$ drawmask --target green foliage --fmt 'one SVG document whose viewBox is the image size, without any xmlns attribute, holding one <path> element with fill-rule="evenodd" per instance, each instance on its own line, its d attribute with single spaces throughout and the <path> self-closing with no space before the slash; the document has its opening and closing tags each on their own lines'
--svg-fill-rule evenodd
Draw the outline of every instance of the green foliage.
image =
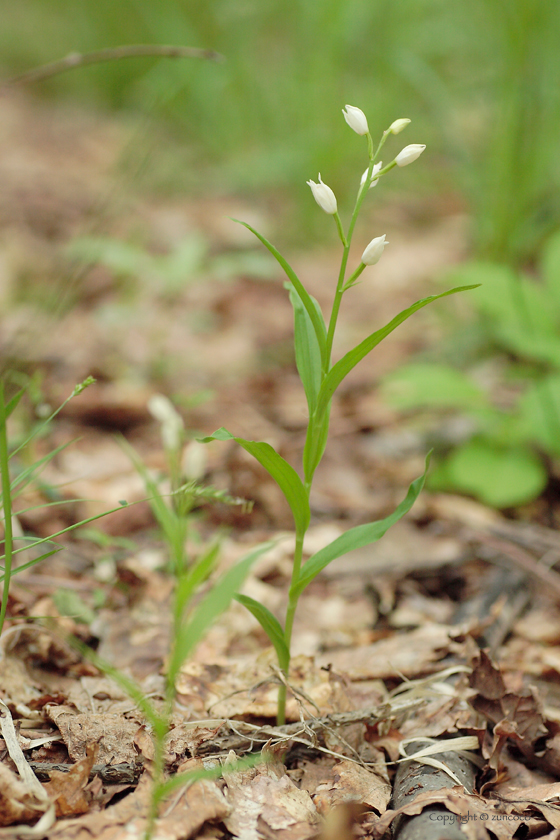
<svg viewBox="0 0 560 840">
<path fill-rule="evenodd" d="M 2 585 L 2 599 L 0 609 L 0 634 L 3 628 L 6 617 L 10 585 L 12 577 L 47 559 L 63 548 L 54 541 L 59 537 L 86 524 L 93 522 L 119 509 L 115 508 L 73 524 L 47 537 L 40 538 L 29 536 L 15 537 L 12 524 L 13 502 L 28 486 L 36 481 L 42 469 L 64 446 L 59 447 L 25 467 L 18 464 L 12 469 L 17 459 L 17 455 L 28 449 L 36 437 L 44 433 L 50 422 L 71 399 L 78 395 L 95 380 L 89 376 L 86 380 L 75 387 L 71 395 L 47 418 L 34 426 L 25 438 L 12 447 L 8 438 L 7 420 L 19 403 L 26 389 L 22 389 L 6 402 L 4 381 L 0 379 L 0 443 L 1 505 L 4 530 L 4 553 L 0 557 L 0 581 Z M 19 557 L 24 552 L 31 552 L 31 559 L 22 561 Z M 41 508 L 60 504 L 61 502 L 40 504 Z M 37 552 L 37 548 L 44 546 L 49 549 L 45 552 Z M 17 557 L 17 567 L 13 562 Z M 17 547 L 15 543 L 24 543 Z M 12 471 L 15 475 L 12 479 Z"/>
<path fill-rule="evenodd" d="M 449 454 L 440 456 L 438 467 L 430 479 L 432 487 L 455 489 L 473 495 L 489 505 L 501 508 L 525 503 L 537 497 L 547 485 L 547 475 L 542 456 L 559 457 L 560 450 L 560 232 L 549 239 L 540 259 L 540 277 L 525 275 L 501 264 L 469 262 L 451 272 L 455 281 L 481 284 L 470 298 L 478 313 L 481 336 L 488 344 L 481 350 L 498 349 L 507 352 L 509 381 L 516 384 L 519 394 L 509 410 L 494 404 L 491 395 L 486 393 L 467 372 L 460 372 L 445 364 L 421 363 L 406 366 L 387 377 L 382 386 L 382 392 L 391 404 L 407 412 L 415 408 L 468 412 L 473 422 L 473 439 L 460 445 Z"/>
</svg>

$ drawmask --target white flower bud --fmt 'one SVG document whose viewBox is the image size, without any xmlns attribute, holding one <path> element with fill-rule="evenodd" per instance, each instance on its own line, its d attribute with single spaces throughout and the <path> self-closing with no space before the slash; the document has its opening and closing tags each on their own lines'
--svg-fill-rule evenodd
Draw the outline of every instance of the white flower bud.
<svg viewBox="0 0 560 840">
<path fill-rule="evenodd" d="M 361 261 L 364 265 L 375 265 L 381 257 L 384 249 L 388 242 L 386 242 L 386 234 L 382 235 L 382 236 L 374 238 L 367 246 L 362 254 Z"/>
<path fill-rule="evenodd" d="M 311 188 L 314 198 L 318 205 L 328 214 L 332 215 L 337 212 L 337 202 L 336 197 L 332 189 L 322 182 L 320 172 L 319 174 L 319 183 L 316 183 L 311 180 L 306 182 Z"/>
<path fill-rule="evenodd" d="M 421 144 L 413 144 L 405 147 L 395 158 L 396 164 L 400 167 L 405 166 L 415 161 L 422 153 L 425 150 L 426 146 Z"/>
<path fill-rule="evenodd" d="M 175 450 L 179 448 L 184 430 L 183 420 L 169 399 L 163 395 L 157 394 L 151 397 L 148 401 L 148 409 L 154 418 L 160 422 L 161 428 L 162 441 L 165 449 L 171 450 Z"/>
<path fill-rule="evenodd" d="M 207 468 L 208 458 L 208 451 L 207 446 L 195 440 L 193 440 L 188 443 L 183 452 L 181 465 L 183 474 L 187 480 L 192 480 L 196 481 L 203 478 Z"/>
<path fill-rule="evenodd" d="M 379 178 L 375 179 L 375 175 L 379 172 L 383 165 L 381 161 L 373 166 L 371 177 L 372 179 L 369 186 L 369 190 L 373 187 L 379 182 Z M 369 169 L 368 167 L 365 171 L 362 176 L 360 184 L 362 186 L 366 179 Z"/>
<path fill-rule="evenodd" d="M 402 118 L 394 121 L 389 128 L 388 132 L 395 135 L 401 132 L 411 121 L 410 119 L 406 118 Z"/>
<path fill-rule="evenodd" d="M 359 135 L 366 135 L 369 131 L 367 119 L 365 115 L 361 109 L 347 104 L 342 111 L 347 124 Z"/>
</svg>

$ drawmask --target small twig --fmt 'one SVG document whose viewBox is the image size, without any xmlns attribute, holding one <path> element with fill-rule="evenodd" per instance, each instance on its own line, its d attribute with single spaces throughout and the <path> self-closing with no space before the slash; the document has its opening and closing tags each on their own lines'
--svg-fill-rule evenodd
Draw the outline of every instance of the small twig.
<svg viewBox="0 0 560 840">
<path fill-rule="evenodd" d="M 554 590 L 557 595 L 560 595 L 560 575 L 535 559 L 530 553 L 518 546 L 508 541 L 484 534 L 477 534 L 476 540 L 512 560 L 519 567 L 550 589 Z"/>
<path fill-rule="evenodd" d="M 38 82 L 75 68 L 119 59 L 142 57 L 193 58 L 220 62 L 225 59 L 222 55 L 212 50 L 176 45 L 138 44 L 136 45 L 124 45 L 113 48 L 107 48 L 86 53 L 74 52 L 59 60 L 34 68 L 16 76 L 9 78 L 2 83 L 2 88 L 18 84 L 25 84 Z"/>
<path fill-rule="evenodd" d="M 141 775 L 143 769 L 141 761 L 136 763 L 123 763 L 112 765 L 107 765 L 99 764 L 93 765 L 89 776 L 90 780 L 98 775 L 105 784 L 123 784 L 136 785 Z M 72 764 L 41 762 L 28 762 L 31 768 L 39 780 L 44 781 L 49 781 L 52 771 L 63 772 L 69 772 L 76 765 Z"/>
</svg>

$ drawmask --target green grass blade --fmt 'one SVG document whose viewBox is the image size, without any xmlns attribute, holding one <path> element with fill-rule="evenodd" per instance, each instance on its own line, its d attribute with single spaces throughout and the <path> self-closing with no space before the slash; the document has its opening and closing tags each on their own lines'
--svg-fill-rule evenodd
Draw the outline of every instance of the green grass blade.
<svg viewBox="0 0 560 840">
<path fill-rule="evenodd" d="M 182 615 L 183 612 L 196 589 L 207 579 L 215 565 L 221 543 L 216 541 L 209 547 L 195 563 L 187 574 L 182 575 L 178 581 L 175 596 L 175 608 L 178 616 Z"/>
<path fill-rule="evenodd" d="M 2 497 L 2 510 L 4 522 L 4 539 L 5 549 L 4 582 L 0 607 L 0 632 L 1 634 L 6 617 L 12 569 L 13 547 L 12 512 L 12 501 L 9 468 L 9 459 L 6 420 L 6 406 L 4 400 L 4 385 L 0 379 L 0 462 Z"/>
<path fill-rule="evenodd" d="M 243 583 L 252 565 L 259 557 L 273 546 L 275 542 L 269 541 L 258 546 L 226 572 L 199 604 L 189 619 L 180 629 L 177 637 L 174 641 L 174 646 L 169 665 L 168 680 L 173 684 L 182 665 L 199 642 L 212 623 L 227 609 L 232 599 Z"/>
<path fill-rule="evenodd" d="M 267 758 L 260 753 L 256 755 L 245 756 L 234 763 L 225 766 L 221 765 L 207 769 L 203 768 L 182 773 L 175 774 L 158 787 L 156 794 L 158 802 L 165 798 L 171 793 L 179 788 L 203 779 L 216 779 L 221 777 L 224 773 L 241 772 L 262 763 L 266 762 Z"/>
<path fill-rule="evenodd" d="M 352 369 L 388 335 L 413 314 L 425 306 L 438 299 L 463 291 L 478 288 L 474 285 L 457 287 L 442 293 L 432 295 L 418 301 L 400 313 L 386 325 L 370 335 L 338 361 L 329 372 L 324 380 L 319 394 L 317 411 L 318 417 L 322 414 L 331 400 L 334 393 L 340 384 Z"/>
<path fill-rule="evenodd" d="M 293 269 L 276 248 L 263 236 L 250 225 L 240 220 L 234 219 L 232 220 L 243 225 L 255 235 L 269 251 L 278 262 L 293 285 L 295 290 L 307 312 L 312 323 L 321 352 L 323 367 L 326 367 L 326 340 L 327 332 L 323 317 L 320 311 L 318 311 L 312 299 L 301 282 Z"/>
<path fill-rule="evenodd" d="M 140 686 L 133 680 L 101 657 L 87 645 L 75 637 L 61 632 L 52 619 L 46 623 L 53 634 L 62 639 L 81 655 L 85 659 L 89 661 L 97 668 L 114 681 L 136 704 L 156 732 L 165 733 L 167 726 Z"/>
<path fill-rule="evenodd" d="M 15 409 L 19 403 L 26 389 L 24 387 L 12 397 L 5 406 L 5 415 L 6 419 L 10 416 Z"/>
<path fill-rule="evenodd" d="M 322 358 L 321 351 L 312 322 L 299 296 L 291 283 L 287 282 L 285 286 L 289 291 L 289 296 L 294 312 L 294 336 L 295 352 L 297 369 L 305 391 L 310 415 L 315 411 L 318 393 L 321 385 L 322 377 Z M 311 297 L 313 303 L 320 315 L 319 305 L 316 300 Z"/>
<path fill-rule="evenodd" d="M 50 542 L 62 535 L 99 519 L 123 509 L 128 504 L 123 504 L 116 508 L 113 508 L 73 524 L 47 537 L 38 539 L 29 546 L 24 546 L 13 551 L 14 555 L 27 550 L 32 547 Z"/>
<path fill-rule="evenodd" d="M 211 435 L 201 439 L 204 444 L 214 440 L 234 440 L 248 452 L 256 458 L 278 484 L 291 508 L 297 533 L 301 535 L 305 533 L 310 521 L 310 511 L 308 497 L 301 480 L 295 470 L 267 443 L 247 440 L 231 435 L 223 426 Z"/>
<path fill-rule="evenodd" d="M 63 550 L 63 546 L 59 546 L 54 549 L 41 555 L 40 557 L 32 559 L 32 560 L 14 569 L 12 569 L 12 577 L 30 568 L 51 556 Z M 0 582 L 4 581 L 4 573 L 0 577 Z"/>
<path fill-rule="evenodd" d="M 15 498 L 22 493 L 25 488 L 36 478 L 38 473 L 57 455 L 75 441 L 70 441 L 59 446 L 31 465 L 17 474 L 11 483 L 12 493 L 12 498 Z M 19 488 L 15 494 L 16 488 Z"/>
<path fill-rule="evenodd" d="M 431 451 L 426 458 L 426 465 L 424 473 L 411 484 L 406 496 L 393 513 L 384 519 L 352 528 L 336 539 L 330 544 L 313 555 L 304 565 L 298 579 L 293 586 L 290 594 L 299 597 L 310 582 L 332 561 L 352 550 L 366 546 L 380 539 L 386 531 L 409 511 L 423 488 L 429 464 Z"/>
<path fill-rule="evenodd" d="M 278 659 L 278 663 L 281 669 L 287 671 L 290 660 L 290 654 L 284 638 L 284 632 L 280 624 L 276 618 L 266 607 L 250 597 L 240 594 L 236 594 L 233 598 L 248 609 L 261 625 L 275 649 Z"/>
</svg>

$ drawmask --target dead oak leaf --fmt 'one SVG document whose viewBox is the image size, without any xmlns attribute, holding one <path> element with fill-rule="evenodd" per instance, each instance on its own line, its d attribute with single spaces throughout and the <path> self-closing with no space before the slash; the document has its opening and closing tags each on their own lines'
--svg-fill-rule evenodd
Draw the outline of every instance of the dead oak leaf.
<svg viewBox="0 0 560 840">
<path fill-rule="evenodd" d="M 223 820 L 229 832 L 246 840 L 261 840 L 265 837 L 273 836 L 279 840 L 305 840 L 317 834 L 319 819 L 316 809 L 308 792 L 298 788 L 286 773 L 284 766 L 278 763 L 261 765 L 246 772 L 240 773 L 225 772 L 224 776 L 227 782 L 226 797 L 231 806 L 231 814 Z"/>
<path fill-rule="evenodd" d="M 390 800 L 392 791 L 391 786 L 386 780 L 354 762 L 344 760 L 335 765 L 330 772 L 330 778 L 319 785 L 313 798 L 314 803 L 318 811 L 322 814 L 326 814 L 335 807 L 345 803 L 354 803 L 367 806 L 379 813 L 384 813 Z"/>
<path fill-rule="evenodd" d="M 86 757 L 73 766 L 68 772 L 52 771 L 50 777 L 50 781 L 44 785 L 47 795 L 55 803 L 56 817 L 64 817 L 87 813 L 90 807 L 92 796 L 91 792 L 85 790 L 98 750 L 96 746 L 88 745 Z"/>
</svg>

